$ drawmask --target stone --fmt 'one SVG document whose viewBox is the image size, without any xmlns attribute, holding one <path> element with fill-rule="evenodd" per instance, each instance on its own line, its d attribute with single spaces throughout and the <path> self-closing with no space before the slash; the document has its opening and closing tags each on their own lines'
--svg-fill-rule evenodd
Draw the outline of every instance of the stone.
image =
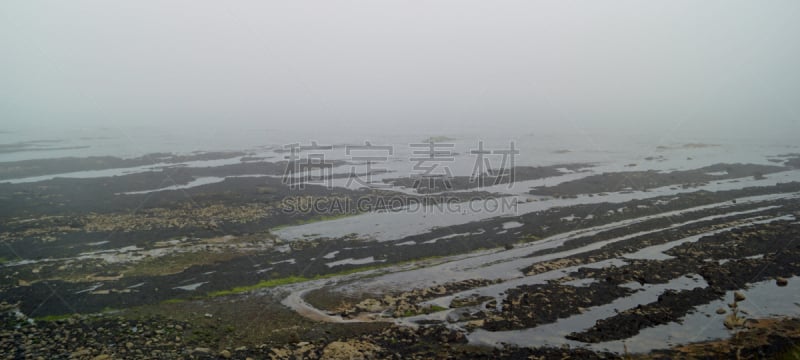
<svg viewBox="0 0 800 360">
<path fill-rule="evenodd" d="M 479 320 L 472 320 L 467 322 L 467 327 L 475 328 L 479 328 L 484 326 L 485 324 L 485 320 L 481 319 L 477 319 Z"/>
<path fill-rule="evenodd" d="M 271 359 L 285 359 L 290 358 L 291 354 L 289 350 L 281 348 L 273 348 L 270 350 L 271 352 L 269 355 Z"/>
<path fill-rule="evenodd" d="M 738 317 L 734 314 L 733 313 L 726 316 L 726 317 L 724 321 L 724 326 L 729 329 L 732 329 L 743 326 L 745 322 L 745 319 Z"/>
<path fill-rule="evenodd" d="M 341 341 L 336 341 L 329 344 L 324 348 L 321 359 L 326 360 L 340 359 L 363 360 L 376 358 L 381 350 L 379 346 L 368 342 L 353 340 L 345 342 Z"/>
<path fill-rule="evenodd" d="M 212 351 L 208 348 L 202 347 L 196 347 L 193 351 L 193 353 L 208 354 Z"/>
<path fill-rule="evenodd" d="M 89 356 L 91 353 L 91 351 L 87 349 L 81 349 L 77 351 L 76 351 L 71 354 L 71 358 L 79 358 Z"/>
</svg>

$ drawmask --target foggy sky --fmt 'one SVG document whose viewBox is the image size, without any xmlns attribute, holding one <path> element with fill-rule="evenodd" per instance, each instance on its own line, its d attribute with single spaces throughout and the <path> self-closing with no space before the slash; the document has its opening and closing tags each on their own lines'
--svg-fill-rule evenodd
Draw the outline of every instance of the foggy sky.
<svg viewBox="0 0 800 360">
<path fill-rule="evenodd" d="M 232 126 L 266 128 L 346 124 L 386 129 L 419 126 L 514 126 L 529 130 L 560 127 L 669 129 L 675 126 L 706 131 L 717 128 L 744 133 L 767 130 L 800 133 L 800 1 L 773 1 L 373 1 L 326 0 L 322 1 L 57 1 L 7 0 L 0 2 L 0 120 L 2 128 L 137 123 L 156 126 Z"/>
</svg>

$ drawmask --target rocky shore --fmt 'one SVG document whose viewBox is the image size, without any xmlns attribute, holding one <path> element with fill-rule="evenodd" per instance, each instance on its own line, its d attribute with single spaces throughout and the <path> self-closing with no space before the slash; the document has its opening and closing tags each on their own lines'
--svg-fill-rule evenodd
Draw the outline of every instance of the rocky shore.
<svg viewBox="0 0 800 360">
<path fill-rule="evenodd" d="M 166 167 L 157 171 L 87 179 L 53 179 L 30 183 L 0 184 L 0 243 L 0 295 L 3 324 L 0 352 L 7 358 L 176 358 L 190 359 L 333 358 L 622 358 L 631 354 L 591 346 L 626 341 L 652 329 L 677 324 L 699 308 L 768 280 L 777 288 L 792 287 L 800 270 L 798 182 L 742 186 L 714 192 L 695 188 L 714 181 L 745 181 L 790 171 L 791 159 L 782 166 L 727 164 L 685 171 L 595 174 L 532 191 L 540 196 L 527 196 L 516 205 L 533 209 L 514 215 L 461 223 L 388 239 L 377 239 L 355 233 L 337 237 L 311 232 L 289 242 L 276 236 L 274 229 L 359 215 L 316 212 L 286 214 L 287 203 L 397 197 L 422 201 L 492 199 L 507 195 L 479 191 L 460 178 L 452 192 L 422 191 L 418 195 L 387 190 L 331 188 L 308 184 L 301 194 L 294 193 L 277 176 L 285 165 L 253 158 L 241 163 L 202 168 Z M 735 325 L 736 333 L 751 333 L 765 341 L 746 342 L 739 336 L 703 347 L 690 345 L 631 355 L 642 357 L 690 357 L 694 354 L 721 354 L 726 345 L 749 357 L 792 351 L 791 340 L 797 337 L 794 319 L 759 319 L 744 313 L 744 309 L 729 307 L 711 321 Z M 517 333 L 583 317 L 593 319 L 547 341 L 511 341 Z M 157 194 L 128 192 L 162 187 L 165 175 L 180 185 L 203 176 L 252 175 L 180 190 L 165 190 Z M 537 179 L 585 170 L 585 165 L 520 168 L 523 179 Z M 66 161 L 73 169 L 100 169 L 120 165 L 118 158 Z M 245 155 L 220 153 L 174 158 L 160 156 L 165 163 Z M 10 170 L 42 175 L 41 164 L 31 163 Z M 508 334 L 510 342 L 481 340 L 481 333 Z M 657 186 L 675 187 L 674 193 L 653 196 L 647 192 Z M 311 317 L 284 301 L 294 295 Z M 644 299 L 605 314 L 611 304 L 625 304 L 626 299 Z M 559 206 L 535 206 L 565 199 Z"/>
</svg>

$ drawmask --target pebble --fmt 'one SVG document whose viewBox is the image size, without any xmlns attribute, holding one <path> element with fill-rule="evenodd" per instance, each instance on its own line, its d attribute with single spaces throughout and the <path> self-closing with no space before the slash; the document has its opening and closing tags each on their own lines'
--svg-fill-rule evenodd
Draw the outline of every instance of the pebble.
<svg viewBox="0 0 800 360">
<path fill-rule="evenodd" d="M 208 354 L 212 351 L 208 348 L 202 347 L 196 347 L 193 351 L 195 353 L 199 353 Z"/>
</svg>

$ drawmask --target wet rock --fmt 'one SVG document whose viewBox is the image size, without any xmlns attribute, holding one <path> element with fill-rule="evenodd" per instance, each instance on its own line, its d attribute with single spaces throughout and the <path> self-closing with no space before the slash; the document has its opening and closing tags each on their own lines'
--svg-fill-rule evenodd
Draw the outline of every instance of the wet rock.
<svg viewBox="0 0 800 360">
<path fill-rule="evenodd" d="M 732 313 L 727 316 L 726 317 L 724 321 L 724 326 L 729 329 L 734 329 L 743 326 L 746 320 L 743 318 L 739 317 L 734 313 Z"/>
<path fill-rule="evenodd" d="M 777 277 L 776 280 L 777 287 L 778 286 L 783 287 L 788 285 L 788 280 L 785 278 L 781 277 Z"/>
<path fill-rule="evenodd" d="M 620 287 L 607 282 L 597 282 L 584 287 L 576 287 L 554 283 L 530 285 L 523 285 L 507 290 L 508 294 L 503 301 L 498 320 L 490 316 L 486 318 L 485 329 L 491 331 L 522 329 L 556 321 L 580 313 L 585 309 L 595 306 L 609 303 L 615 299 L 633 293 L 631 289 Z"/>
<path fill-rule="evenodd" d="M 479 320 L 476 320 L 468 321 L 466 325 L 465 324 L 466 328 L 471 329 L 480 328 L 484 326 L 485 320 L 481 320 L 483 319 Z"/>
<path fill-rule="evenodd" d="M 212 351 L 208 348 L 202 347 L 196 347 L 193 351 L 192 353 L 201 355 L 204 354 L 210 354 L 211 352 Z"/>
<path fill-rule="evenodd" d="M 74 352 L 69 356 L 72 358 L 80 358 L 85 357 L 91 355 L 91 351 L 88 349 L 81 349 L 79 350 Z"/>
<path fill-rule="evenodd" d="M 718 308 L 716 311 L 716 313 L 721 315 L 726 313 L 727 311 L 723 308 Z"/>
<path fill-rule="evenodd" d="M 485 306 L 486 309 L 495 309 L 497 306 L 497 302 L 496 300 L 492 300 L 488 302 L 487 302 Z"/>
<path fill-rule="evenodd" d="M 656 301 L 648 304 L 639 305 L 635 308 L 623 311 L 612 317 L 599 320 L 590 329 L 580 332 L 572 333 L 566 336 L 567 339 L 590 343 L 595 343 L 628 338 L 639 333 L 641 329 L 665 324 L 676 321 L 698 305 L 710 302 L 719 296 L 711 290 L 699 287 L 694 289 L 681 291 L 667 290 L 659 296 Z"/>
<path fill-rule="evenodd" d="M 351 340 L 346 342 L 340 341 L 333 342 L 327 345 L 323 350 L 321 359 L 341 359 L 364 360 L 377 358 L 382 349 L 378 346 L 374 344 L 362 341 L 355 340 Z"/>
<path fill-rule="evenodd" d="M 384 307 L 382 303 L 378 300 L 374 299 L 366 299 L 361 302 L 355 306 L 357 310 L 367 312 L 378 312 L 382 311 Z"/>
<path fill-rule="evenodd" d="M 735 293 L 734 291 L 734 300 L 738 302 L 744 301 L 746 299 L 745 295 L 741 292 L 740 291 L 736 291 Z"/>
<path fill-rule="evenodd" d="M 287 359 L 291 357 L 291 351 L 287 349 L 283 348 L 272 348 L 269 355 L 270 359 Z"/>
<path fill-rule="evenodd" d="M 473 294 L 468 296 L 455 298 L 451 301 L 450 306 L 451 308 L 455 308 L 473 306 L 480 305 L 481 303 L 489 301 L 495 299 L 490 296 L 482 296 L 475 294 Z"/>
</svg>

